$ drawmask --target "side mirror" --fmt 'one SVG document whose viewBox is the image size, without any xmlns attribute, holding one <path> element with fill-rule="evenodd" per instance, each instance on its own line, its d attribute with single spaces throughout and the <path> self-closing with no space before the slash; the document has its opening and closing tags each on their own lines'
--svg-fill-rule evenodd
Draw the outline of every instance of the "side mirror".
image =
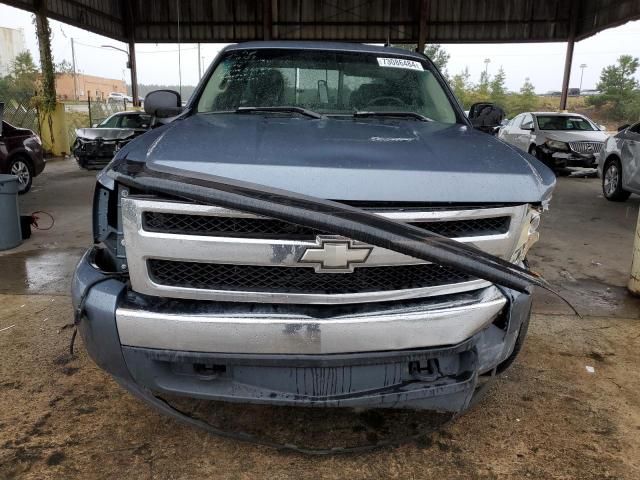
<svg viewBox="0 0 640 480">
<path fill-rule="evenodd" d="M 158 118 L 169 118 L 179 115 L 183 110 L 180 93 L 172 90 L 157 90 L 149 93 L 145 96 L 144 103 L 144 109 L 146 113 Z"/>
<path fill-rule="evenodd" d="M 471 106 L 469 112 L 468 116 L 474 128 L 478 129 L 486 133 L 492 133 L 496 127 L 500 126 L 505 117 L 505 113 L 503 109 L 495 104 L 487 103 L 476 103 Z"/>
<path fill-rule="evenodd" d="M 93 123 L 92 126 L 92 128 L 94 128 L 98 127 L 98 123 Z"/>
<path fill-rule="evenodd" d="M 627 129 L 630 125 L 631 124 L 625 124 L 623 125 L 618 127 L 617 130 L 619 132 L 620 132 Z"/>
</svg>

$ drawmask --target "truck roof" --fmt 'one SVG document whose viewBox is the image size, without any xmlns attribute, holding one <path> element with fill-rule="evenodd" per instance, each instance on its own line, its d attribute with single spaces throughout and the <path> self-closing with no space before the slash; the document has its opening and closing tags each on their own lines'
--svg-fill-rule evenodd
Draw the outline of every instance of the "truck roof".
<svg viewBox="0 0 640 480">
<path fill-rule="evenodd" d="M 251 49 L 290 49 L 353 52 L 380 54 L 390 54 L 411 57 L 421 60 L 425 59 L 425 55 L 415 52 L 399 48 L 357 43 L 341 42 L 301 41 L 253 41 L 229 45 L 223 51 L 231 51 Z"/>
</svg>

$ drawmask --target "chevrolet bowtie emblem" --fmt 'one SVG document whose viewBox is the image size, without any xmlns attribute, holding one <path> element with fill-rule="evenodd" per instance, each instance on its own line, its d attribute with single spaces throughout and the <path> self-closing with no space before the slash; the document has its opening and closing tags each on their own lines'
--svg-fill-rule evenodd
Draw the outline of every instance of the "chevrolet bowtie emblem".
<svg viewBox="0 0 640 480">
<path fill-rule="evenodd" d="M 304 252 L 299 261 L 301 263 L 307 263 L 314 264 L 315 272 L 322 273 L 353 272 L 353 265 L 357 263 L 365 263 L 373 247 L 364 247 L 354 246 L 351 240 L 343 239 L 324 238 L 320 236 L 315 238 L 320 246 L 309 248 Z"/>
</svg>

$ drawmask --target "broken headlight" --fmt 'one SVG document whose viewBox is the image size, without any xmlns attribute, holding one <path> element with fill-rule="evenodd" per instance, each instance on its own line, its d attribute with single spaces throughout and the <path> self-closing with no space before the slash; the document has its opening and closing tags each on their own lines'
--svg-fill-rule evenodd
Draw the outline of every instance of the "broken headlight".
<svg viewBox="0 0 640 480">
<path fill-rule="evenodd" d="M 516 247 L 511 259 L 512 263 L 520 263 L 524 261 L 529 250 L 539 239 L 539 234 L 538 230 L 540 223 L 540 219 L 543 208 L 542 206 L 530 206 L 523 223 Z"/>
<path fill-rule="evenodd" d="M 565 142 L 554 140 L 546 140 L 545 144 L 549 149 L 559 151 L 569 151 L 569 145 Z"/>
</svg>

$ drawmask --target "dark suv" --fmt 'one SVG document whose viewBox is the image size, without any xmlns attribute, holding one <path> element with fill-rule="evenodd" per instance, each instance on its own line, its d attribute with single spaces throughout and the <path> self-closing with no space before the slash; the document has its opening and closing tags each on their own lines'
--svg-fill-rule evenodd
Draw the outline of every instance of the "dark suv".
<svg viewBox="0 0 640 480">
<path fill-rule="evenodd" d="M 549 201 L 555 182 L 554 174 L 538 160 L 472 128 L 441 74 L 425 56 L 399 49 L 341 43 L 259 42 L 229 46 L 220 53 L 184 109 L 176 92 L 160 91 L 147 95 L 144 108 L 159 120 L 173 120 L 135 139 L 117 152 L 113 163 L 99 175 L 94 204 L 94 244 L 81 260 L 74 275 L 73 294 L 80 330 L 91 357 L 130 391 L 167 411 L 156 395 L 169 394 L 210 399 L 287 405 L 396 407 L 459 411 L 467 407 L 480 385 L 511 364 L 526 335 L 531 303 L 530 291 L 519 282 L 532 280 L 523 265 L 528 248 L 536 239 L 540 213 Z"/>
<path fill-rule="evenodd" d="M 29 191 L 34 177 L 38 175 L 44 170 L 45 162 L 41 141 L 39 137 L 33 131 L 26 129 L 18 128 L 4 121 L 1 121 L 0 132 L 0 173 L 11 174 L 16 175 L 19 180 L 19 193 L 23 194 Z"/>
</svg>

